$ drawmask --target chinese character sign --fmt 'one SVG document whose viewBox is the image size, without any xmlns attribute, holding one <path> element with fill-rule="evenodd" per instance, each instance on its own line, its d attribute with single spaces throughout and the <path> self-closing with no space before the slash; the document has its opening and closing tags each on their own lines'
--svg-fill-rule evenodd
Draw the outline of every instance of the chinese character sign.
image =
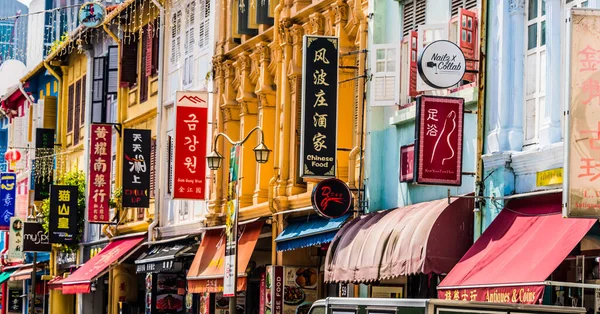
<svg viewBox="0 0 600 314">
<path fill-rule="evenodd" d="M 148 208 L 150 197 L 150 161 L 151 139 L 151 130 L 125 129 L 123 136 L 124 140 L 123 149 L 123 169 L 122 173 L 123 197 L 123 207 L 138 208 Z"/>
<path fill-rule="evenodd" d="M 400 151 L 400 182 L 411 182 L 414 178 L 414 144 L 405 146 L 401 146 Z"/>
<path fill-rule="evenodd" d="M 53 181 L 53 175 L 54 159 L 52 156 L 54 153 L 54 141 L 55 129 L 36 128 L 36 142 L 35 161 L 34 165 L 35 169 L 35 175 L 33 175 L 34 181 L 34 201 L 41 201 L 48 198 L 50 185 Z"/>
<path fill-rule="evenodd" d="M 0 176 L 0 230 L 9 230 L 10 224 L 10 218 L 14 216 L 15 212 L 16 204 L 16 192 L 17 188 L 16 181 L 16 173 L 1 173 Z"/>
<path fill-rule="evenodd" d="M 8 260 L 13 261 L 21 260 L 24 258 L 23 243 L 23 233 L 24 223 L 21 218 L 12 217 L 10 220 L 9 239 L 9 243 Z"/>
<path fill-rule="evenodd" d="M 77 243 L 78 221 L 78 211 L 77 207 L 78 199 L 78 186 L 56 185 L 51 185 L 49 219 L 49 237 L 50 243 L 61 244 L 72 244 Z"/>
<path fill-rule="evenodd" d="M 302 123 L 300 153 L 300 177 L 334 177 L 337 146 L 338 60 L 338 38 L 334 37 L 312 36 L 304 36 L 303 48 L 302 103 Z"/>
<path fill-rule="evenodd" d="M 462 157 L 463 135 L 463 115 L 464 99 L 460 98 L 427 96 L 421 96 L 417 99 L 416 134 L 415 157 L 416 163 L 415 182 L 422 184 L 427 184 L 461 186 L 462 179 Z"/>
<path fill-rule="evenodd" d="M 563 180 L 563 190 L 565 209 L 565 216 L 574 217 L 600 217 L 600 32 L 600 14 L 596 11 L 581 11 L 573 10 L 571 13 L 573 17 L 570 21 L 571 35 L 569 69 L 570 75 L 569 89 L 567 93 L 569 100 L 567 115 L 565 141 L 565 180 Z"/>
<path fill-rule="evenodd" d="M 177 92 L 175 134 L 173 193 L 173 199 L 188 199 L 203 200 L 206 194 L 205 189 L 206 165 L 205 158 L 206 154 L 207 128 L 208 123 L 207 116 L 208 109 L 207 102 L 207 92 L 194 92 L 186 91 L 184 92 Z"/>
<path fill-rule="evenodd" d="M 106 223 L 110 221 L 109 202 L 111 190 L 112 126 L 104 124 L 92 124 L 90 130 L 90 149 L 88 191 L 88 200 L 87 204 L 88 216 L 89 223 Z"/>
</svg>

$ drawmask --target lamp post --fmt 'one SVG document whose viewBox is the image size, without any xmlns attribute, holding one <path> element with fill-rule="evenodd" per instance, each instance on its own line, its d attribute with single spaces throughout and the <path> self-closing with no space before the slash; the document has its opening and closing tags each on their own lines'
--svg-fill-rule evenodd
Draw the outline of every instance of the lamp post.
<svg viewBox="0 0 600 314">
<path fill-rule="evenodd" d="M 36 284 L 37 278 L 36 279 L 37 271 L 36 267 L 37 259 L 37 252 L 33 252 L 32 265 L 31 283 L 30 292 L 28 293 L 29 313 L 35 313 Z M 33 222 L 42 223 L 44 217 L 41 211 L 37 211 L 37 206 L 33 203 L 32 213 L 27 218 L 28 221 Z"/>
<path fill-rule="evenodd" d="M 237 314 L 237 296 L 238 258 L 238 238 L 237 240 L 238 228 L 239 194 L 239 190 L 241 175 L 236 175 L 235 200 L 235 204 L 233 210 L 231 229 L 232 236 L 227 239 L 233 239 L 231 243 L 227 243 L 226 248 L 226 255 L 230 248 L 233 253 L 233 262 L 229 264 L 226 256 L 225 270 L 225 277 L 228 273 L 232 275 L 233 287 L 233 295 L 229 297 L 229 314 Z M 239 146 L 240 150 L 243 145 L 255 131 L 259 131 L 259 144 L 253 149 L 256 161 L 262 164 L 267 162 L 271 151 L 267 147 L 264 143 L 264 134 L 261 128 L 257 126 L 252 129 L 242 140 L 236 142 L 232 140 L 224 133 L 218 133 L 215 137 L 211 151 L 206 157 L 208 166 L 210 170 L 217 170 L 221 167 L 223 156 L 215 150 L 219 137 L 224 137 L 236 150 Z M 238 173 L 242 173 L 239 164 L 239 159 L 236 157 L 233 162 L 237 165 Z M 227 268 L 233 266 L 233 273 Z"/>
</svg>

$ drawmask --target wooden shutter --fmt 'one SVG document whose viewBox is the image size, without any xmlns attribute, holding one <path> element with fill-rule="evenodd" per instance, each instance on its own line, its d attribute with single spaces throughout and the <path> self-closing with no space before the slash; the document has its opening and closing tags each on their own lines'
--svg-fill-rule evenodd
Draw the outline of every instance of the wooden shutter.
<svg viewBox="0 0 600 314">
<path fill-rule="evenodd" d="M 119 57 L 118 46 L 114 45 L 108 47 L 108 54 L 107 65 L 105 75 L 106 93 L 109 95 L 117 95 L 119 85 L 118 84 Z"/>
<path fill-rule="evenodd" d="M 156 139 L 152 139 L 151 144 L 150 165 L 150 198 L 155 198 L 156 176 L 156 156 L 157 152 L 156 147 Z"/>
<path fill-rule="evenodd" d="M 68 92 L 68 115 L 67 128 L 67 132 L 71 132 L 73 131 L 74 115 L 75 88 L 75 84 L 71 84 L 69 87 Z"/>
<path fill-rule="evenodd" d="M 148 58 L 142 56 L 141 63 L 142 74 L 140 78 L 140 103 L 144 102 L 148 100 L 148 94 L 149 76 L 146 74 Z M 148 35 L 147 27 L 143 27 L 141 36 L 142 46 L 142 51 L 147 52 L 149 48 L 148 47 L 149 33 Z"/>
<path fill-rule="evenodd" d="M 418 31 L 410 31 L 409 36 L 409 47 L 410 61 L 409 84 L 409 96 L 414 97 L 420 94 L 417 90 L 417 64 L 418 42 Z"/>
<path fill-rule="evenodd" d="M 151 71 L 151 75 L 153 76 L 157 74 L 159 69 L 159 48 L 160 32 L 160 28 L 156 27 L 153 29 L 152 38 L 152 50 Z M 160 19 L 157 19 L 155 25 L 160 25 Z"/>
<path fill-rule="evenodd" d="M 145 54 L 145 76 L 147 77 L 152 75 L 153 57 L 153 39 L 154 37 L 153 32 L 153 28 L 151 24 L 148 24 L 144 33 L 145 37 L 144 41 L 146 45 L 144 50 L 143 50 Z"/>
<path fill-rule="evenodd" d="M 411 0 L 404 3 L 403 14 L 403 36 L 408 36 L 410 33 L 410 31 L 416 29 L 416 27 L 414 24 L 414 10 L 415 6 L 414 4 L 414 0 Z"/>
<path fill-rule="evenodd" d="M 57 109 L 57 98 L 54 96 L 46 96 L 43 101 L 43 127 L 46 128 L 56 129 Z"/>
<path fill-rule="evenodd" d="M 96 57 L 93 62 L 92 81 L 92 97 L 91 102 L 92 122 L 104 122 L 103 117 L 105 116 L 105 112 L 104 108 L 106 100 L 105 94 L 106 78 L 106 65 L 107 57 Z"/>
<path fill-rule="evenodd" d="M 425 0 L 416 0 L 415 13 L 415 18 L 414 25 L 415 29 L 420 25 L 421 25 L 425 24 L 426 18 L 426 5 L 427 1 Z"/>
<path fill-rule="evenodd" d="M 472 11 L 466 10 L 461 8 L 459 11 L 459 46 L 463 52 L 467 60 L 476 60 L 477 36 L 477 13 Z M 476 73 L 465 73 L 464 77 L 463 79 L 474 83 L 476 77 Z M 466 61 L 466 69 L 471 71 L 476 70 L 476 62 L 472 61 Z"/>
<path fill-rule="evenodd" d="M 79 143 L 80 131 L 80 122 L 81 100 L 81 80 L 78 80 L 75 84 L 75 99 L 74 118 L 73 141 L 73 145 L 77 145 Z"/>
<path fill-rule="evenodd" d="M 82 90 L 81 97 L 80 122 L 80 126 L 83 127 L 85 123 L 85 114 L 87 90 L 86 88 L 87 82 L 87 75 L 84 75 L 81 81 Z"/>
<path fill-rule="evenodd" d="M 173 183 L 173 167 L 174 159 L 173 161 L 174 149 L 174 144 L 173 137 L 169 135 L 168 138 L 167 148 L 168 160 L 168 164 L 169 168 L 168 169 L 167 191 L 170 195 L 172 193 Z"/>
<path fill-rule="evenodd" d="M 388 106 L 397 104 L 399 101 L 399 85 L 398 76 L 399 72 L 397 68 L 399 64 L 399 50 L 396 44 L 373 44 L 372 64 L 374 65 L 372 69 L 373 76 L 372 80 L 373 94 L 372 104 L 375 106 Z"/>
<path fill-rule="evenodd" d="M 131 87 L 137 83 L 138 69 L 137 63 L 138 51 L 138 38 L 137 34 L 130 34 L 130 40 L 124 40 L 122 44 L 121 59 L 122 70 L 121 73 L 121 78 L 120 87 Z M 125 38 L 129 37 L 126 34 Z"/>
<path fill-rule="evenodd" d="M 472 9 L 477 7 L 477 0 L 452 0 L 451 5 L 451 16 L 453 17 L 457 15 L 459 13 L 459 9 Z"/>
</svg>

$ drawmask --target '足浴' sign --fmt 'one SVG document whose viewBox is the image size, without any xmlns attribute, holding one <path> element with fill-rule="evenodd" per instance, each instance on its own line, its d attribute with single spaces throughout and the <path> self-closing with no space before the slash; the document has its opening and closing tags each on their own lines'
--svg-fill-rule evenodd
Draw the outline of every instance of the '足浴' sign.
<svg viewBox="0 0 600 314">
<path fill-rule="evenodd" d="M 104 124 L 92 124 L 90 130 L 90 155 L 88 201 L 88 219 L 90 223 L 110 223 L 109 201 L 111 193 L 111 177 L 112 143 L 112 126 Z"/>
<path fill-rule="evenodd" d="M 429 96 L 420 96 L 417 99 L 416 132 L 415 157 L 416 163 L 415 182 L 421 184 L 446 185 L 461 186 L 462 179 L 463 111 L 464 99 L 460 98 Z"/>
<path fill-rule="evenodd" d="M 568 21 L 570 37 L 570 57 L 567 63 L 567 105 L 565 109 L 565 140 L 564 149 L 566 150 L 564 163 L 565 177 L 563 181 L 563 215 L 569 217 L 591 217 L 596 218 L 600 216 L 600 52 L 600 38 L 596 35 L 600 29 L 600 13 L 596 10 L 578 10 L 574 9 L 570 12 L 572 16 Z"/>
<path fill-rule="evenodd" d="M 176 107 L 175 140 L 174 158 L 173 195 L 173 199 L 181 199 L 204 200 L 206 193 L 205 188 L 206 166 L 205 158 L 206 154 L 208 98 L 206 92 L 179 91 L 175 94 L 177 98 Z"/>
<path fill-rule="evenodd" d="M 335 177 L 337 147 L 338 59 L 339 46 L 337 37 L 313 36 L 304 36 L 303 49 L 302 104 L 302 116 L 300 154 L 300 177 Z"/>
</svg>

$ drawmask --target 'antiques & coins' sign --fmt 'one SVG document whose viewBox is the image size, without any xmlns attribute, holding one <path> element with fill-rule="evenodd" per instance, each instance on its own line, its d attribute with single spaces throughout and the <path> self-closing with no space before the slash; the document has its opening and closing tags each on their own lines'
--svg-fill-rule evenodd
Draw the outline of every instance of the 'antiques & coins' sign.
<svg viewBox="0 0 600 314">
<path fill-rule="evenodd" d="M 339 49 L 337 37 L 312 36 L 304 36 L 303 49 L 302 100 L 300 159 L 300 177 L 334 177 L 336 168 L 337 136 L 338 81 L 338 58 Z"/>
</svg>

